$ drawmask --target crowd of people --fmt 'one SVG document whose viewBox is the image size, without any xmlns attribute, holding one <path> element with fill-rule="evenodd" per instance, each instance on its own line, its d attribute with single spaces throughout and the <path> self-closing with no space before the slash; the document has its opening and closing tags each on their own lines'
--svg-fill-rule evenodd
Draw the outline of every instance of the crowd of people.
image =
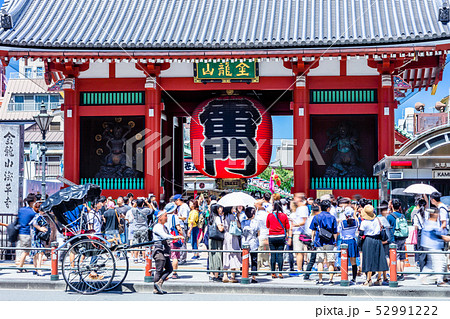
<svg viewBox="0 0 450 319">
<path fill-rule="evenodd" d="M 255 203 L 251 206 L 222 207 L 215 196 L 202 195 L 185 198 L 179 194 L 173 196 L 167 204 L 163 201 L 158 203 L 152 195 L 147 198 L 136 198 L 130 193 L 115 200 L 103 196 L 81 208 L 86 213 L 85 230 L 103 234 L 107 240 L 114 243 L 140 244 L 152 240 L 162 240 L 154 246 L 153 252 L 156 268 L 155 293 L 163 293 L 162 284 L 166 278 L 178 279 L 177 267 L 188 262 L 186 248 L 192 249 L 192 261 L 200 258 L 200 247 L 208 250 L 207 269 L 211 282 L 237 282 L 237 275 L 242 267 L 242 246 L 248 244 L 250 248 L 250 274 L 252 283 L 258 282 L 257 276 L 267 272 L 274 279 L 281 279 L 285 276 L 303 276 L 303 280 L 310 280 L 312 270 L 322 271 L 327 270 L 329 274 L 318 273 L 317 284 L 333 284 L 334 274 L 340 267 L 340 244 L 347 244 L 352 284 L 356 284 L 359 276 L 363 276 L 362 285 L 367 286 L 388 285 L 389 244 L 395 243 L 399 251 L 406 250 L 406 239 L 410 237 L 408 224 L 400 202 L 396 198 L 389 202 L 382 201 L 375 210 L 370 200 L 345 198 L 326 195 L 319 199 L 308 198 L 302 193 L 295 194 L 291 200 L 281 198 L 279 194 L 266 193 L 261 196 L 255 196 Z M 440 201 L 441 193 L 432 193 L 430 203 L 425 195 L 417 199 L 417 204 L 409 213 L 414 226 L 412 236 L 416 250 L 429 252 L 447 250 L 449 220 L 447 207 Z M 19 210 L 19 246 L 37 248 L 31 252 L 36 267 L 40 267 L 45 256 L 42 249 L 49 238 L 50 228 L 48 222 L 39 209 L 41 203 L 34 194 L 29 194 L 25 200 L 26 206 Z M 447 254 L 415 254 L 420 271 L 441 273 L 447 271 Z M 404 272 L 406 253 L 399 252 L 397 266 L 398 272 Z M 132 263 L 144 263 L 144 256 L 138 251 L 131 251 Z M 29 251 L 24 251 L 18 258 L 19 272 L 26 271 L 23 266 Z M 447 278 L 439 273 L 436 284 L 445 287 Z M 423 275 L 422 282 L 428 284 L 429 275 Z M 398 280 L 405 280 L 405 275 L 400 274 Z"/>
</svg>

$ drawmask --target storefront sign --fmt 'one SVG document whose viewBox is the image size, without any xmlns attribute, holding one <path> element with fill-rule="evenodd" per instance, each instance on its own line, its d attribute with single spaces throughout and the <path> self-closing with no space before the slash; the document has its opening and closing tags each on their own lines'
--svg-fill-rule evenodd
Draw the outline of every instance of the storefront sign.
<svg viewBox="0 0 450 319">
<path fill-rule="evenodd" d="M 243 190 L 246 189 L 247 185 L 247 180 L 244 178 L 240 178 L 242 179 L 217 179 L 217 188 L 221 190 L 232 189 L 239 189 Z"/>
<path fill-rule="evenodd" d="M 19 203 L 23 196 L 23 177 L 20 172 L 23 172 L 24 137 L 23 125 L 0 125 L 0 176 L 1 180 L 0 201 L 0 213 L 17 213 L 19 208 Z"/>
<path fill-rule="evenodd" d="M 227 61 L 223 62 L 199 62 L 194 64 L 194 83 L 213 82 L 221 82 L 225 83 L 234 82 L 259 82 L 259 76 L 258 63 L 254 61 L 252 62 L 246 60 L 234 62 Z"/>
<path fill-rule="evenodd" d="M 191 152 L 194 164 L 200 173 L 213 178 L 248 178 L 256 176 L 263 172 L 270 162 L 272 148 L 271 144 L 272 134 L 272 124 L 270 115 L 258 101 L 246 97 L 230 96 L 207 100 L 196 108 L 193 114 L 190 126 Z"/>
<path fill-rule="evenodd" d="M 433 178 L 438 179 L 450 179 L 450 170 L 433 170 Z"/>
</svg>

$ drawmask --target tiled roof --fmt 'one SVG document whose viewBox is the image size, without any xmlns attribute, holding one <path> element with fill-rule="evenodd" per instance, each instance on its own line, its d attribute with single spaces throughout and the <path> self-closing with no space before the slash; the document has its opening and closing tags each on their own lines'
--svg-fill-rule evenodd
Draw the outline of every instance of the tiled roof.
<svg viewBox="0 0 450 319">
<path fill-rule="evenodd" d="M 43 143 L 41 131 L 37 130 L 28 130 L 30 131 L 25 131 L 24 136 L 24 140 L 25 142 L 38 143 Z M 62 131 L 48 131 L 46 134 L 46 142 L 52 143 L 63 143 L 64 139 L 64 132 Z"/>
<path fill-rule="evenodd" d="M 32 117 L 40 112 L 38 111 L 8 111 L 8 105 L 11 99 L 12 94 L 32 94 L 39 93 L 48 94 L 47 89 L 48 87 L 44 79 L 10 79 L 6 90 L 2 105 L 0 107 L 0 121 L 34 121 Z"/>
<path fill-rule="evenodd" d="M 13 30 L 0 30 L 0 45 L 8 46 L 54 48 L 126 48 L 145 49 L 212 48 L 267 48 L 338 46 L 373 44 L 378 45 L 435 39 L 449 39 L 450 29 L 438 21 L 438 12 L 443 0 L 182 0 L 6 0 L 3 7 L 13 18 Z"/>
</svg>

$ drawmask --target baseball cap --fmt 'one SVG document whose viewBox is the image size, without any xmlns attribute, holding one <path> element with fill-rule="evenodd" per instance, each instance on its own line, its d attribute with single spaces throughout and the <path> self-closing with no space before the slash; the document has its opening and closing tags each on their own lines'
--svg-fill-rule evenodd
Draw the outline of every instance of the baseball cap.
<svg viewBox="0 0 450 319">
<path fill-rule="evenodd" d="M 157 215 L 157 219 L 158 218 L 167 213 L 165 210 L 159 210 Z"/>
<path fill-rule="evenodd" d="M 177 194 L 173 196 L 174 201 L 175 200 L 182 199 L 182 195 L 181 194 Z"/>
</svg>

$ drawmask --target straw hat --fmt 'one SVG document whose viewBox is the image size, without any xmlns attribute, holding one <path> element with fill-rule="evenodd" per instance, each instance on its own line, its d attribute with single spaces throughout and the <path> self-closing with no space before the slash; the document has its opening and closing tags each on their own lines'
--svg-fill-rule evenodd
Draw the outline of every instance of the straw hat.
<svg viewBox="0 0 450 319">
<path fill-rule="evenodd" d="M 374 207 L 371 205 L 365 205 L 361 214 L 361 217 L 365 220 L 371 220 L 375 219 L 376 216 L 374 212 Z"/>
</svg>

